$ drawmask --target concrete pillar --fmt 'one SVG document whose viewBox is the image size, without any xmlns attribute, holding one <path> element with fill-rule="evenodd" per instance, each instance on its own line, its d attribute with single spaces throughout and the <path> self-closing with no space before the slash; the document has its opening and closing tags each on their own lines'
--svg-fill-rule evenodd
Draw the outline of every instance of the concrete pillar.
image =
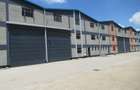
<svg viewBox="0 0 140 90">
<path fill-rule="evenodd" d="M 84 56 L 84 52 L 83 43 L 84 42 L 82 32 L 82 24 L 81 13 L 79 11 L 79 15 L 80 25 L 80 30 L 81 40 L 81 44 L 82 52 L 82 56 Z"/>
<path fill-rule="evenodd" d="M 47 38 L 47 30 L 46 26 L 47 28 L 46 17 L 46 12 L 44 8 L 44 32 L 45 44 L 45 58 L 46 64 L 49 60 L 48 59 L 48 51 Z"/>
<path fill-rule="evenodd" d="M 73 12 L 73 22 L 74 34 L 75 38 L 74 36 L 75 46 L 75 50 L 76 58 L 78 56 L 77 51 L 77 46 L 76 33 L 76 27 L 75 23 L 76 25 L 75 18 L 75 9 Z"/>
</svg>

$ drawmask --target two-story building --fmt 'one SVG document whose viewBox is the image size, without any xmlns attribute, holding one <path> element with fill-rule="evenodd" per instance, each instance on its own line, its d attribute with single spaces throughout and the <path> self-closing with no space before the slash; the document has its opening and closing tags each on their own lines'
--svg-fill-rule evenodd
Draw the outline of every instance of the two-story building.
<svg viewBox="0 0 140 90">
<path fill-rule="evenodd" d="M 63 60 L 82 57 L 102 55 L 121 53 L 122 52 L 135 51 L 138 49 L 139 43 L 134 40 L 139 39 L 139 35 L 136 36 L 136 31 L 132 28 L 123 28 L 113 21 L 109 21 L 101 22 L 96 20 L 82 12 L 78 10 L 72 9 L 47 9 L 34 4 L 29 2 L 25 0 L 0 0 L 0 56 L 0 66 L 5 66 L 9 65 L 12 66 L 16 66 L 36 64 Z"/>
</svg>

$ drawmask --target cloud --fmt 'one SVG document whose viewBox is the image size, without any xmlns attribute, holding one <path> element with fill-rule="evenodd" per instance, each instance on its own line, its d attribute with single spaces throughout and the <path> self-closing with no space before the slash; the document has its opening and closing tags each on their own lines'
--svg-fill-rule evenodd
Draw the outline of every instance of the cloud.
<svg viewBox="0 0 140 90">
<path fill-rule="evenodd" d="M 139 25 L 140 25 L 140 11 L 138 12 L 136 12 L 129 20 L 129 22 Z"/>
<path fill-rule="evenodd" d="M 65 0 L 44 0 L 48 3 L 51 4 L 56 3 L 60 3 L 60 4 L 68 2 Z"/>
<path fill-rule="evenodd" d="M 121 26 L 121 27 L 125 27 L 125 26 L 119 23 L 117 24 Z"/>
</svg>

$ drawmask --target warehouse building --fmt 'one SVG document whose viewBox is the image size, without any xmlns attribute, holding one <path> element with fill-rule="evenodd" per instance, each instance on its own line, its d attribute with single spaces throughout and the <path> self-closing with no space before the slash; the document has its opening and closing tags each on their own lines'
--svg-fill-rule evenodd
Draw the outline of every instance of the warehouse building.
<svg viewBox="0 0 140 90">
<path fill-rule="evenodd" d="M 136 45 L 136 51 L 140 51 L 140 31 L 137 31 L 136 34 L 136 43 L 137 47 Z"/>
<path fill-rule="evenodd" d="M 132 28 L 122 28 L 116 23 L 112 21 L 100 22 L 94 19 L 89 16 L 78 10 L 68 9 L 70 10 L 64 9 L 45 9 L 41 7 L 31 3 L 25 0 L 0 0 L 0 14 L 0 66 L 8 66 L 6 65 L 15 66 L 28 65 L 35 64 L 51 62 L 56 61 L 65 60 L 73 58 L 92 56 L 112 54 L 139 50 L 140 42 L 135 43 L 135 40 L 140 41 L 139 34 Z"/>
</svg>

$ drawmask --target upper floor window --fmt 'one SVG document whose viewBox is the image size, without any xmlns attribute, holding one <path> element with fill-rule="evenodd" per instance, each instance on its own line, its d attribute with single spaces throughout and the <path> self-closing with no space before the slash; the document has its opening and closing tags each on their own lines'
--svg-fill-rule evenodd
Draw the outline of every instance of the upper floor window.
<svg viewBox="0 0 140 90">
<path fill-rule="evenodd" d="M 35 15 L 33 14 L 34 10 L 32 8 L 22 7 L 22 16 L 33 17 Z"/>
<path fill-rule="evenodd" d="M 102 24 L 101 27 L 104 31 L 105 27 L 104 24 L 103 26 Z"/>
<path fill-rule="evenodd" d="M 127 33 L 126 29 L 125 31 L 125 35 Z"/>
<path fill-rule="evenodd" d="M 112 32 L 114 30 L 113 26 L 112 24 L 111 28 Z"/>
<path fill-rule="evenodd" d="M 54 14 L 54 21 L 58 22 L 62 22 L 62 16 L 58 14 Z"/>
<path fill-rule="evenodd" d="M 91 35 L 91 40 L 95 40 L 95 35 Z"/>
<path fill-rule="evenodd" d="M 102 40 L 106 40 L 106 36 L 102 36 Z"/>
<path fill-rule="evenodd" d="M 121 32 L 121 29 L 118 29 L 118 32 Z"/>
<path fill-rule="evenodd" d="M 90 22 L 90 27 L 93 28 L 94 28 L 94 23 Z"/>
<path fill-rule="evenodd" d="M 80 20 L 79 13 L 75 13 L 75 23 L 76 25 L 80 25 Z"/>
</svg>

